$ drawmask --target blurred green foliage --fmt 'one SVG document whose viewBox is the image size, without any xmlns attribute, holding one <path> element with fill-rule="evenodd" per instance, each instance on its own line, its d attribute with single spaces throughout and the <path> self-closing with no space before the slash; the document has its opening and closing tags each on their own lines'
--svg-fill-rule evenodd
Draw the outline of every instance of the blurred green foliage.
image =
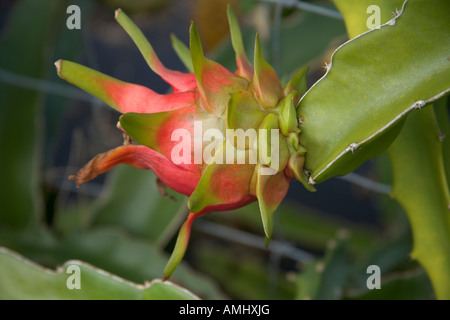
<svg viewBox="0 0 450 320">
<path fill-rule="evenodd" d="M 0 245 L 9 249 L 0 250 L 0 298 L 29 299 L 97 299 L 196 298 L 172 285 L 157 282 L 145 289 L 104 274 L 100 268 L 131 282 L 141 284 L 160 278 L 174 244 L 174 237 L 187 213 L 184 197 L 168 191 L 176 200 L 164 198 L 158 192 L 153 173 L 122 166 L 78 190 L 65 178 L 90 156 L 100 152 L 121 139 L 119 130 L 113 135 L 101 125 L 113 127 L 118 117 L 79 92 L 60 87 L 52 62 L 62 57 L 75 61 L 99 61 L 117 53 L 123 53 L 121 46 L 131 46 L 130 42 L 121 43 L 115 28 L 101 21 L 104 14 L 113 22 L 113 10 L 97 2 L 81 0 L 76 3 L 82 10 L 83 30 L 68 30 L 65 26 L 69 1 L 53 0 L 19 0 L 11 7 L 0 40 L 0 163 L 3 179 L 0 188 Z M 259 240 L 260 246 L 247 242 L 245 237 L 219 237 L 212 228 L 208 233 L 194 225 L 186 260 L 175 272 L 171 280 L 205 299 L 426 299 L 434 297 L 430 282 L 422 267 L 408 257 L 412 247 L 411 235 L 403 210 L 387 194 L 377 194 L 355 187 L 346 202 L 358 196 L 377 208 L 380 213 L 377 224 L 353 222 L 317 208 L 302 204 L 303 198 L 283 202 L 275 216 L 274 239 L 283 245 L 265 248 L 258 208 L 252 205 L 230 212 L 215 213 L 203 218 L 215 226 L 227 226 Z M 272 28 L 264 44 L 266 56 L 278 59 L 272 42 L 279 43 L 279 62 L 273 62 L 283 80 L 304 65 L 311 65 L 309 85 L 322 75 L 332 49 L 345 39 L 345 24 L 341 21 L 298 10 L 282 9 L 281 29 Z M 263 6 L 268 14 L 268 26 L 274 20 L 274 7 L 257 1 L 245 1 L 245 11 L 241 12 L 244 40 L 251 57 L 256 27 L 252 22 L 257 7 Z M 68 274 L 43 269 L 33 262 L 54 269 L 72 259 L 83 260 L 82 272 L 87 275 L 81 292 L 64 288 Z M 234 71 L 235 63 L 231 43 L 227 40 L 208 55 Z M 384 183 L 391 184 L 390 167 L 384 155 L 373 161 L 369 173 Z M 378 264 L 382 271 L 381 290 L 367 290 L 365 283 L 368 276 L 365 269 L 372 264 Z M 172 0 L 157 10 L 140 13 L 160 22 L 164 15 L 170 16 L 181 2 Z M 36 81 L 29 85 L 23 78 L 15 79 L 10 73 L 50 83 L 54 91 Z M 298 258 L 279 249 L 286 247 L 306 254 Z M 331 202 L 332 191 L 323 195 L 321 202 Z M 119 70 L 132 73 L 134 69 L 131 64 Z M 105 36 L 102 42 L 90 34 Z M 102 58 L 92 58 L 97 49 Z M 101 291 L 107 289 L 112 293 L 107 296 Z M 150 39 L 158 53 L 159 46 Z M 83 140 L 89 140 L 90 147 L 85 146 Z M 445 105 L 438 111 L 446 114 Z M 186 33 L 189 19 L 185 15 Z M 81 119 L 89 124 L 76 123 Z M 161 39 L 170 44 L 170 38 Z"/>
</svg>

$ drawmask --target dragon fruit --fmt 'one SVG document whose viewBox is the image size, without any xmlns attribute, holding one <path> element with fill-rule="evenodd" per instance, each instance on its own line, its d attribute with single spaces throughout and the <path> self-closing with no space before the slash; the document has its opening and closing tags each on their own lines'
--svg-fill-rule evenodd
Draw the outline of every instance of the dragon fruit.
<svg viewBox="0 0 450 320">
<path fill-rule="evenodd" d="M 306 68 L 301 68 L 283 88 L 275 71 L 264 59 L 259 39 L 256 34 L 253 67 L 247 58 L 239 26 L 234 12 L 228 7 L 228 15 L 232 44 L 236 54 L 237 70 L 233 73 L 217 63 L 205 58 L 197 30 L 192 22 L 190 29 L 190 51 L 193 73 L 184 73 L 167 69 L 161 62 L 141 31 L 120 8 L 114 17 L 134 41 L 151 69 L 174 88 L 170 94 L 159 94 L 146 87 L 121 81 L 73 62 L 62 60 L 56 62 L 58 76 L 97 97 L 122 114 L 117 127 L 138 144 L 128 142 L 121 146 L 96 156 L 76 174 L 69 177 L 79 186 L 119 164 L 126 164 L 139 168 L 152 170 L 165 185 L 180 193 L 188 196 L 189 215 L 180 230 L 173 253 L 164 271 L 164 279 L 168 278 L 182 259 L 188 244 L 192 222 L 198 217 L 214 211 L 234 209 L 258 200 L 267 244 L 272 232 L 272 218 L 274 212 L 288 191 L 290 178 L 297 178 L 309 191 L 313 189 L 303 168 L 306 150 L 299 144 L 299 122 L 296 107 L 300 97 L 306 90 Z"/>
</svg>

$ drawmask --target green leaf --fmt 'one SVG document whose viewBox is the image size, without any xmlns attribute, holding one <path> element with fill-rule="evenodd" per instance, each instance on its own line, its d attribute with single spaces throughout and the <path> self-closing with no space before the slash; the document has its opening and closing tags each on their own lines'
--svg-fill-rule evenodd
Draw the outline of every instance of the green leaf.
<svg viewBox="0 0 450 320">
<path fill-rule="evenodd" d="M 180 72 L 167 69 L 161 62 L 153 49 L 153 48 L 137 25 L 120 9 L 117 9 L 115 13 L 115 17 L 117 21 L 132 39 L 138 48 L 150 68 L 157 74 L 174 88 L 180 91 L 190 90 L 195 87 L 195 80 L 193 76 L 189 74 L 185 74 Z"/>
<path fill-rule="evenodd" d="M 143 86 L 125 82 L 100 72 L 77 63 L 65 60 L 58 60 L 55 64 L 57 70 L 58 76 L 101 100 L 114 109 L 122 113 L 131 112 L 151 112 L 158 108 L 159 97 L 169 98 L 169 95 L 159 95 L 150 89 Z"/>
<path fill-rule="evenodd" d="M 115 11 L 115 18 L 117 21 L 127 33 L 136 45 L 150 68 L 157 74 L 161 63 L 149 41 L 147 39 L 143 33 L 139 28 L 120 8 Z"/>
<path fill-rule="evenodd" d="M 272 235 L 273 225 L 273 217 L 274 213 L 284 198 L 289 188 L 289 181 L 284 174 L 284 172 L 277 172 L 276 174 L 268 175 L 263 172 L 266 168 L 259 163 L 256 168 L 256 194 L 258 202 L 262 221 L 266 238 L 266 247 Z"/>
<path fill-rule="evenodd" d="M 190 32 L 190 47 L 192 62 L 197 84 L 198 91 L 203 101 L 202 107 L 210 114 L 219 115 L 223 113 L 228 103 L 230 93 L 240 90 L 246 90 L 248 86 L 248 81 L 233 74 L 221 65 L 220 64 L 205 57 L 199 35 L 194 23 L 191 23 Z"/>
<path fill-rule="evenodd" d="M 249 129 L 254 129 L 258 127 L 266 116 L 266 114 L 259 106 L 252 92 L 241 91 L 236 93 L 231 94 L 226 113 L 226 121 L 227 129 L 241 129 L 245 131 Z M 245 145 L 253 146 L 254 141 L 250 141 Z"/>
<path fill-rule="evenodd" d="M 194 72 L 193 68 L 190 50 L 189 49 L 186 45 L 173 34 L 171 34 L 171 40 L 172 46 L 174 50 L 189 72 Z"/>
<path fill-rule="evenodd" d="M 236 63 L 238 67 L 237 74 L 248 79 L 252 79 L 253 75 L 253 69 L 246 55 L 241 32 L 238 22 L 237 18 L 230 4 L 228 4 L 227 11 L 228 21 L 230 29 L 231 40 L 233 48 L 235 52 L 236 58 Z"/>
<path fill-rule="evenodd" d="M 0 166 L 2 170 L 2 183 L 0 187 L 0 201 L 1 205 L 0 224 L 17 229 L 24 229 L 36 224 L 42 209 L 38 193 L 40 152 L 39 145 L 43 125 L 40 121 L 39 114 L 42 101 L 38 92 L 33 91 L 5 83 L 0 84 L 0 148 L 2 155 L 0 159 Z M 32 0 L 17 2 L 9 17 L 9 24 L 4 28 L 0 42 L 0 68 L 24 76 L 39 78 L 46 72 L 45 64 L 49 58 L 48 47 L 54 39 L 54 31 L 58 25 L 55 16 L 62 12 L 65 2 L 53 0 L 40 3 Z"/>
<path fill-rule="evenodd" d="M 398 134 L 402 120 L 407 113 L 437 99 L 450 89 L 450 70 L 447 59 L 450 48 L 450 35 L 447 31 L 448 18 L 446 12 L 450 11 L 450 2 L 442 0 L 432 1 L 410 1 L 405 4 L 403 12 L 399 17 L 379 29 L 375 29 L 347 42 L 334 53 L 331 67 L 326 75 L 309 90 L 299 104 L 298 112 L 303 119 L 302 132 L 300 142 L 307 150 L 305 166 L 311 173 L 311 180 L 321 182 L 335 175 L 342 175 L 352 171 L 365 161 L 386 149 Z"/>
<path fill-rule="evenodd" d="M 289 158 L 287 166 L 288 170 L 290 171 L 294 178 L 295 178 L 302 183 L 305 188 L 309 191 L 313 192 L 317 191 L 313 185 L 309 184 L 309 180 L 307 175 L 303 169 L 304 167 L 304 160 L 305 162 L 304 152 L 294 152 Z"/>
<path fill-rule="evenodd" d="M 132 283 L 107 272 L 80 261 L 74 260 L 65 263 L 55 271 L 43 267 L 5 248 L 0 247 L 0 289 L 0 298 L 5 299 L 104 299 L 118 300 L 129 299 L 163 300 L 198 299 L 193 293 L 170 282 L 162 282 L 158 279 L 142 285 Z M 78 283 L 75 277 L 79 274 L 79 289 L 70 287 Z"/>
<path fill-rule="evenodd" d="M 410 114 L 400 135 L 388 150 L 393 171 L 393 177 L 394 181 L 392 195 L 403 206 L 409 217 L 414 238 L 414 248 L 411 255 L 420 262 L 429 275 L 438 298 L 443 299 L 450 299 L 450 241 L 450 217 L 449 213 L 450 199 L 450 194 L 447 182 L 442 148 L 442 142 L 439 138 L 440 130 L 433 108 L 427 108 Z"/>
<path fill-rule="evenodd" d="M 279 120 L 279 126 L 283 135 L 287 136 L 291 133 L 295 133 L 297 135 L 300 130 L 298 128 L 298 122 L 297 115 L 294 104 L 294 100 L 297 93 L 296 89 L 287 95 L 281 102 L 281 108 Z"/>
<path fill-rule="evenodd" d="M 164 279 L 168 279 L 172 274 L 180 263 L 183 258 L 187 248 L 189 241 L 191 230 L 192 223 L 195 219 L 196 215 L 191 213 L 190 213 L 187 219 L 180 229 L 176 242 L 176 243 L 170 258 L 164 270 Z"/>
<path fill-rule="evenodd" d="M 127 113 L 122 115 L 119 119 L 121 126 L 133 140 L 137 141 L 140 144 L 148 147 L 158 152 L 161 152 L 160 147 L 160 141 L 158 141 L 158 134 L 166 121 L 172 116 L 178 112 L 176 111 L 172 111 L 153 113 Z"/>
<path fill-rule="evenodd" d="M 249 160 L 249 152 L 246 150 L 236 150 L 229 142 L 224 142 L 220 145 L 217 145 L 214 155 L 204 171 L 196 188 L 189 198 L 188 203 L 190 212 L 197 213 L 209 206 L 239 203 L 249 197 L 250 187 L 255 167 Z M 227 156 L 232 153 L 237 152 L 237 160 L 232 163 L 227 163 Z"/>
<path fill-rule="evenodd" d="M 279 115 L 272 113 L 268 113 L 260 125 L 258 132 L 258 143 L 259 163 L 269 166 L 273 169 L 280 172 L 284 170 L 289 159 L 290 153 L 286 139 L 279 132 Z M 279 141 L 276 141 L 277 137 Z M 262 170 L 266 172 L 266 169 Z"/>
<path fill-rule="evenodd" d="M 253 88 L 256 96 L 261 103 L 263 108 L 270 109 L 275 108 L 280 100 L 284 95 L 281 83 L 274 69 L 264 58 L 258 33 L 255 40 L 254 59 L 254 67 Z"/>
</svg>

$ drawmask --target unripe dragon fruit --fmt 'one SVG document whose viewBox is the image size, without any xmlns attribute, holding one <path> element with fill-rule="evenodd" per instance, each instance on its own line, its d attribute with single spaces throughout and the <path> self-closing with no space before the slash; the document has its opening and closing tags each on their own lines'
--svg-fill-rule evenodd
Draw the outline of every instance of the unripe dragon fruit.
<svg viewBox="0 0 450 320">
<path fill-rule="evenodd" d="M 188 243 L 192 222 L 198 217 L 214 211 L 234 209 L 258 200 L 267 242 L 271 238 L 273 213 L 287 193 L 290 179 L 295 178 L 302 182 L 308 190 L 313 190 L 303 169 L 305 150 L 299 143 L 300 130 L 296 107 L 300 97 L 306 90 L 306 68 L 300 69 L 284 88 L 274 70 L 264 59 L 258 35 L 256 36 L 253 67 L 248 61 L 236 17 L 229 6 L 228 13 L 232 43 L 236 55 L 237 71 L 232 73 L 222 66 L 204 56 L 198 33 L 193 22 L 190 29 L 190 50 L 193 73 L 183 73 L 165 68 L 140 30 L 120 9 L 116 11 L 116 19 L 135 42 L 151 69 L 172 86 L 174 92 L 162 95 L 142 86 L 121 81 L 75 63 L 62 60 L 55 62 L 59 76 L 95 96 L 123 114 L 117 126 L 140 145 L 128 143 L 96 156 L 75 175 L 69 177 L 79 186 L 119 164 L 127 164 L 139 168 L 152 170 L 163 183 L 174 190 L 188 196 L 189 214 L 179 233 L 173 253 L 164 271 L 164 278 L 168 278 L 182 259 Z"/>
</svg>

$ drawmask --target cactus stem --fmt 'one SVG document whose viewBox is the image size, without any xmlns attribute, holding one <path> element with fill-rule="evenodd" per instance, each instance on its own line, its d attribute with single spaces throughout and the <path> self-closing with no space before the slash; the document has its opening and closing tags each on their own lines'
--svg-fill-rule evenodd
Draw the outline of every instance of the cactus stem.
<svg viewBox="0 0 450 320">
<path fill-rule="evenodd" d="M 415 109 L 419 109 L 428 104 L 432 102 L 437 100 L 450 92 L 450 88 L 446 89 L 435 96 L 430 98 L 426 100 L 419 100 L 414 103 L 406 109 L 400 113 L 384 126 L 365 139 L 357 143 L 354 143 L 345 149 L 337 156 L 327 164 L 324 168 L 314 175 L 313 179 L 317 179 L 320 176 L 327 170 L 337 161 L 347 153 L 351 151 L 353 152 L 356 149 L 351 147 L 353 144 L 359 147 L 363 145 L 372 139 L 376 137 L 391 127 L 410 112 Z"/>
</svg>

